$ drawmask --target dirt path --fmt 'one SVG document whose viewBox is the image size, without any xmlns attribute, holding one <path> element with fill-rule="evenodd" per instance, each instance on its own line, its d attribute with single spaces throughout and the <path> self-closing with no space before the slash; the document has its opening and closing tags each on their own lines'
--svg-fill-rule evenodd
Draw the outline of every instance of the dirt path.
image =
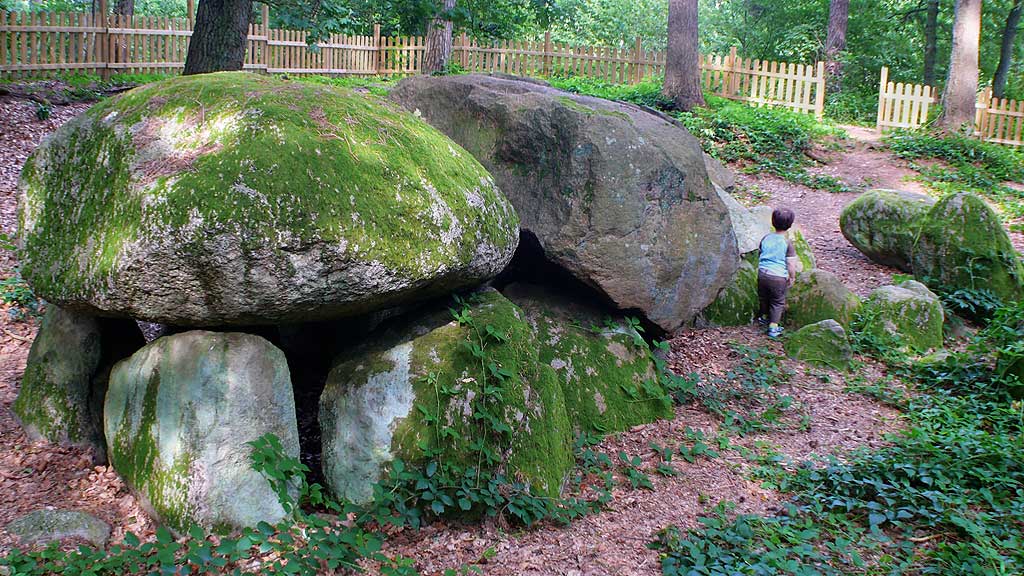
<svg viewBox="0 0 1024 576">
<path fill-rule="evenodd" d="M 700 515 L 724 500 L 736 503 L 738 512 L 772 513 L 786 496 L 761 487 L 749 474 L 759 462 L 748 460 L 735 450 L 723 451 L 721 457 L 690 464 L 678 458 L 672 463 L 679 475 L 665 478 L 652 472 L 658 458 L 650 444 L 679 446 L 688 427 L 713 438 L 719 430 L 716 418 L 695 407 L 678 408 L 674 419 L 645 425 L 606 440 L 598 449 L 613 456 L 620 451 L 641 457 L 656 490 L 617 488 L 609 509 L 566 527 L 548 524 L 531 530 L 508 529 L 495 522 L 469 526 L 436 523 L 420 531 L 406 531 L 391 536 L 386 550 L 412 557 L 423 574 L 436 574 L 490 557 L 482 567 L 486 574 L 652 575 L 661 573 L 656 552 L 645 547 L 658 531 L 671 524 L 694 528 Z M 0 486 L 0 553 L 12 543 L 2 526 L 20 514 L 45 506 L 78 509 L 93 513 L 113 525 L 115 542 L 128 530 L 150 538 L 154 527 L 114 472 L 107 466 L 94 467 L 86 452 L 27 441 L 11 412 L 35 326 L 14 321 L 0 308 Z M 886 432 L 896 429 L 899 415 L 869 399 L 842 391 L 842 377 L 809 371 L 794 362 L 785 361 L 795 376 L 776 390 L 795 399 L 792 416 L 807 423 L 731 440 L 762 455 L 774 450 L 795 462 L 816 454 L 838 454 L 860 445 L 880 445 Z M 741 186 L 756 186 L 770 194 L 770 203 L 793 205 L 821 266 L 838 274 L 859 293 L 888 282 L 892 270 L 872 264 L 845 242 L 838 230 L 838 213 L 856 194 L 833 194 L 809 189 L 766 175 L 740 175 Z M 42 136 L 81 110 L 83 106 L 57 108 L 52 119 L 42 124 L 34 119 L 29 104 L 0 98 L 0 230 L 10 235 L 15 225 L 15 182 L 23 161 Z M 752 327 L 683 332 L 672 341 L 671 364 L 681 373 L 698 372 L 706 379 L 722 374 L 741 359 L 729 341 L 781 350 Z M 822 169 L 858 187 L 907 187 L 903 180 L 910 172 L 869 143 L 857 142 Z M 14 256 L 5 252 L 0 260 L 0 279 L 12 273 Z M 865 376 L 870 380 L 882 376 L 870 368 Z"/>
</svg>

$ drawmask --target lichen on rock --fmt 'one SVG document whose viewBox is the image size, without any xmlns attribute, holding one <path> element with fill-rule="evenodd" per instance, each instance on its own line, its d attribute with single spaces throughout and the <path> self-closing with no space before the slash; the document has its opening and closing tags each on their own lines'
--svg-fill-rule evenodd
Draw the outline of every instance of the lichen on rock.
<svg viewBox="0 0 1024 576">
<path fill-rule="evenodd" d="M 438 458 L 467 466 L 477 466 L 480 454 L 471 446 L 479 439 L 502 458 L 498 471 L 528 484 L 537 495 L 557 496 L 572 464 L 572 428 L 566 413 L 565 400 L 553 369 L 539 361 L 537 340 L 521 309 L 491 289 L 472 296 L 466 313 L 472 317 L 472 325 L 456 321 L 447 309 L 422 311 L 382 327 L 361 348 L 344 353 L 330 373 L 320 401 L 323 469 L 327 486 L 336 494 L 355 502 L 367 502 L 372 495 L 372 486 L 384 476 L 390 462 L 397 458 L 406 462 L 421 463 L 426 459 L 423 448 L 440 451 Z M 512 431 L 508 442 L 487 430 L 474 418 L 476 402 L 497 401 L 491 408 Z M 499 400 L 483 400 L 483 386 L 498 387 Z M 486 362 L 472 353 L 473 344 L 486 350 Z M 494 375 L 491 364 L 509 376 L 502 380 Z"/>
<path fill-rule="evenodd" d="M 420 120 L 385 101 L 339 88 L 235 72 L 181 77 L 149 84 L 99 103 L 55 132 L 27 161 L 20 182 L 20 234 L 23 274 L 40 297 L 68 307 L 179 325 L 251 325 L 336 317 L 361 313 L 479 283 L 500 271 L 512 256 L 518 240 L 518 218 L 485 169 L 454 142 Z"/>
<path fill-rule="evenodd" d="M 648 345 L 623 318 L 603 315 L 599 310 L 563 294 L 534 285 L 514 284 L 504 288 L 503 294 L 522 309 L 536 334 L 540 362 L 550 366 L 555 372 L 564 395 L 569 419 L 576 431 L 607 433 L 624 431 L 633 426 L 672 416 L 671 401 L 661 386 Z"/>
<path fill-rule="evenodd" d="M 830 272 L 818 269 L 813 269 L 799 274 L 787 297 L 787 308 L 784 318 L 786 325 L 798 328 L 824 320 L 831 319 L 835 320 L 844 327 L 849 327 L 861 305 L 861 299 L 842 283 L 840 279 Z"/>
<path fill-rule="evenodd" d="M 790 335 L 785 342 L 784 347 L 789 357 L 814 365 L 827 367 L 839 370 L 849 370 L 853 355 L 853 351 L 844 329 L 839 323 L 831 319 L 827 319 L 803 327 Z"/>
<path fill-rule="evenodd" d="M 862 194 L 843 208 L 840 217 L 840 228 L 845 238 L 856 248 L 873 261 L 908 272 L 912 271 L 911 261 L 921 224 L 935 204 L 935 200 L 927 195 L 897 190 L 875 189 Z"/>
<path fill-rule="evenodd" d="M 1014 248 L 998 216 L 981 197 L 968 193 L 959 193 L 946 196 L 933 206 L 921 223 L 911 262 L 914 276 L 931 286 L 949 289 L 987 289 L 1006 302 L 1019 301 L 1024 293 L 1024 269 L 1020 256 Z"/>
<path fill-rule="evenodd" d="M 299 450 L 295 408 L 287 363 L 283 353 L 261 337 L 247 334 L 192 331 L 161 337 L 113 368 L 104 408 L 104 424 L 110 462 L 156 520 L 181 533 L 194 523 L 208 528 L 231 529 L 254 526 L 261 521 L 275 523 L 286 515 L 267 478 L 252 468 L 250 443 L 268 433 L 278 436 L 288 457 L 298 458 Z"/>
<path fill-rule="evenodd" d="M 875 289 L 866 300 L 862 312 L 863 324 L 860 329 L 867 333 L 882 337 L 886 336 L 906 349 L 922 353 L 941 348 L 943 344 L 943 335 L 944 313 L 942 304 L 938 297 L 922 284 L 911 280 L 892 286 L 885 286 Z"/>
</svg>

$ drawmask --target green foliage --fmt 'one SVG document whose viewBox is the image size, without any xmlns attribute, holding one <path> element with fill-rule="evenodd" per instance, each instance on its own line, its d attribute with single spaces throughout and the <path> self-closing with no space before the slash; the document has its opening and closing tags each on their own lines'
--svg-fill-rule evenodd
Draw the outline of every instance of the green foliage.
<svg viewBox="0 0 1024 576">
<path fill-rule="evenodd" d="M 1024 487 L 1024 407 L 1012 397 L 1021 392 L 1019 379 L 1007 368 L 1019 359 L 1024 335 L 1024 304 L 998 310 L 988 327 L 979 333 L 965 352 L 951 354 L 942 360 L 912 363 L 903 355 L 886 355 L 886 342 L 875 342 L 873 353 L 889 363 L 892 374 L 916 387 L 913 394 L 894 394 L 895 382 L 878 382 L 878 393 L 906 411 L 907 427 L 882 448 L 858 450 L 840 461 L 835 459 L 799 467 L 795 473 L 774 472 L 771 477 L 778 489 L 796 496 L 780 516 L 765 518 L 745 516 L 730 518 L 720 510 L 699 529 L 683 532 L 670 526 L 653 545 L 663 551 L 662 569 L 664 574 L 825 574 L 866 571 L 865 559 L 871 558 L 870 573 L 1003 575 L 1018 574 L 1024 570 Z M 871 392 L 867 386 L 854 383 L 853 390 Z"/>
<path fill-rule="evenodd" d="M 707 153 L 723 161 L 740 163 L 750 172 L 766 171 L 791 181 L 815 188 L 836 192 L 847 191 L 847 187 L 839 180 L 830 176 L 810 174 L 805 168 L 810 162 L 805 153 L 817 140 L 842 136 L 841 131 L 817 122 L 813 117 L 778 108 L 756 107 L 707 95 L 708 107 L 677 115 L 689 131 L 699 139 Z"/>
<path fill-rule="evenodd" d="M 9 306 L 7 311 L 9 318 L 13 321 L 23 321 L 33 318 L 38 318 L 42 316 L 42 301 L 36 297 L 31 288 L 16 268 L 12 276 L 0 280 L 0 302 Z"/>
<path fill-rule="evenodd" d="M 732 348 L 741 358 L 738 364 L 732 368 L 722 377 L 714 377 L 697 386 L 694 394 L 695 400 L 704 406 L 711 413 L 723 419 L 721 429 L 728 433 L 742 435 L 788 427 L 793 423 L 786 421 L 793 414 L 794 402 L 792 397 L 779 393 L 775 386 L 789 381 L 793 373 L 782 364 L 780 356 L 765 348 L 753 348 L 738 344 L 732 344 Z"/>
<path fill-rule="evenodd" d="M 701 527 L 683 532 L 674 526 L 662 530 L 650 547 L 662 551 L 662 573 L 666 576 L 726 575 L 765 575 L 786 574 L 798 576 L 813 576 L 843 573 L 837 566 L 829 565 L 843 563 L 851 567 L 864 567 L 863 561 L 855 551 L 849 549 L 849 541 L 841 537 L 828 539 L 824 531 L 813 518 L 801 516 L 795 506 L 787 506 L 787 515 L 767 518 L 752 515 L 728 516 L 731 506 L 720 503 L 710 515 L 699 519 Z"/>
<path fill-rule="evenodd" d="M 556 75 L 548 81 L 557 88 L 571 92 L 616 101 L 621 101 L 659 109 L 668 109 L 671 105 L 671 101 L 662 94 L 662 78 L 651 78 L 636 84 L 619 84 L 593 79 L 571 75 L 561 75 L 556 70 Z"/>
<path fill-rule="evenodd" d="M 1000 206 L 1004 214 L 1012 218 L 1024 218 L 1024 192 L 1003 183 L 1008 181 L 1024 183 L 1024 154 L 1013 148 L 983 141 L 961 135 L 946 135 L 922 131 L 896 131 L 886 136 L 885 140 L 896 155 L 914 162 L 940 160 L 939 163 L 911 164 L 921 175 L 920 179 L 933 189 L 943 193 L 969 191 L 982 195 Z"/>
</svg>

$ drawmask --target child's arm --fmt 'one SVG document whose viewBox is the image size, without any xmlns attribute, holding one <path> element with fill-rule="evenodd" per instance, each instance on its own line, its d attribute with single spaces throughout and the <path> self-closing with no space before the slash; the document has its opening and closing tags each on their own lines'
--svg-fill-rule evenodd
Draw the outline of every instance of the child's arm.
<svg viewBox="0 0 1024 576">
<path fill-rule="evenodd" d="M 787 239 L 788 248 L 787 249 L 786 260 L 790 287 L 794 284 L 799 265 L 799 261 L 793 244 Z"/>
</svg>

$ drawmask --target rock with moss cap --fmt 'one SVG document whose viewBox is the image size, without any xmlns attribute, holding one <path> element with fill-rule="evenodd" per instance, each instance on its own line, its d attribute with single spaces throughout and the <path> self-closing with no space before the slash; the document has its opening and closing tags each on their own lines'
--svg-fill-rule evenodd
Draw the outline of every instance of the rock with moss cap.
<svg viewBox="0 0 1024 576">
<path fill-rule="evenodd" d="M 731 282 L 723 288 L 714 301 L 703 311 L 703 319 L 708 323 L 719 326 L 739 326 L 751 324 L 759 312 L 759 301 L 757 288 L 758 262 L 758 256 L 756 252 L 742 258 L 738 268 Z"/>
<path fill-rule="evenodd" d="M 52 542 L 85 541 L 100 549 L 106 546 L 111 530 L 110 526 L 93 515 L 79 511 L 52 509 L 40 509 L 20 517 L 8 524 L 5 528 L 11 534 L 17 537 L 22 545 L 44 545 Z"/>
<path fill-rule="evenodd" d="M 1006 302 L 1017 301 L 1024 295 L 1024 270 L 1020 256 L 1014 248 L 997 214 L 978 196 L 968 193 L 960 193 L 947 196 L 934 205 L 922 221 L 912 259 L 913 275 L 930 285 L 958 289 L 988 289 Z"/>
<path fill-rule="evenodd" d="M 785 350 L 790 357 L 813 365 L 828 367 L 838 370 L 848 370 L 853 357 L 853 351 L 843 327 L 836 320 L 828 319 L 804 326 L 789 336 L 784 345 Z"/>
<path fill-rule="evenodd" d="M 602 314 L 599 308 L 562 293 L 536 285 L 517 283 L 504 288 L 503 294 L 523 310 L 537 337 L 540 362 L 553 368 L 564 393 L 568 417 L 577 431 L 604 433 L 621 432 L 633 426 L 672 416 L 671 401 L 660 384 L 658 374 L 649 347 L 635 327 L 621 317 Z"/>
<path fill-rule="evenodd" d="M 424 311 L 414 317 L 400 319 L 371 336 L 363 347 L 343 354 L 329 375 L 320 402 L 323 471 L 327 486 L 337 495 L 358 503 L 371 500 L 373 485 L 381 479 L 393 460 L 422 464 L 427 459 L 421 446 L 440 453 L 433 457 L 472 468 L 481 463 L 481 453 L 472 446 L 478 439 L 499 462 L 487 467 L 527 483 L 537 495 L 556 497 L 572 464 L 572 427 L 567 417 L 565 401 L 554 370 L 539 360 L 539 343 L 522 310 L 491 289 L 470 297 L 458 322 L 446 308 Z M 492 425 L 474 416 L 481 409 L 496 417 Z M 473 346 L 482 350 L 483 358 L 474 355 Z"/>
<path fill-rule="evenodd" d="M 813 269 L 798 275 L 794 284 L 790 289 L 787 298 L 787 308 L 784 318 L 785 324 L 797 328 L 832 318 L 845 327 L 849 327 L 861 305 L 861 299 L 854 293 L 833 273 L 818 269 Z"/>
<path fill-rule="evenodd" d="M 840 216 L 840 228 L 845 238 L 856 248 L 872 260 L 881 264 L 894 267 L 907 272 L 911 272 L 911 260 L 921 223 L 935 204 L 935 200 L 927 195 L 898 190 L 876 189 L 864 193 L 845 206 Z"/>
<path fill-rule="evenodd" d="M 39 296 L 70 308 L 188 326 L 269 324 L 347 316 L 444 293 L 488 279 L 505 267 L 518 243 L 518 218 L 485 169 L 458 145 L 417 118 L 378 98 L 330 86 L 291 82 L 271 77 L 236 72 L 181 77 L 150 84 L 101 102 L 62 127 L 27 160 L 20 183 L 20 235 L 23 273 Z"/>
<path fill-rule="evenodd" d="M 92 447 L 96 461 L 106 461 L 102 427 L 102 406 L 110 365 L 140 348 L 144 343 L 141 333 L 133 322 L 97 318 L 72 311 L 50 304 L 31 347 L 18 395 L 11 408 L 29 437 L 67 445 Z"/>
<path fill-rule="evenodd" d="M 914 281 L 906 281 L 898 285 L 881 287 L 874 290 L 865 301 L 863 312 L 864 324 L 861 329 L 865 332 L 880 337 L 887 337 L 901 347 L 918 352 L 925 352 L 943 347 L 944 310 L 940 299 L 921 283 Z"/>
<path fill-rule="evenodd" d="M 534 83 L 479 75 L 435 77 L 418 76 L 405 79 L 394 88 L 389 97 L 422 116 L 473 154 L 493 175 L 518 212 L 522 228 L 537 238 L 546 258 L 601 292 L 620 309 L 631 309 L 669 332 L 692 320 L 709 303 L 732 276 L 738 262 L 734 235 L 725 207 L 710 185 L 700 144 L 686 130 L 661 117 L 632 105 L 572 94 Z"/>
<path fill-rule="evenodd" d="M 141 504 L 161 523 L 181 533 L 194 523 L 210 529 L 231 529 L 254 526 L 262 521 L 275 523 L 286 515 L 268 479 L 252 467 L 250 442 L 270 433 L 278 437 L 287 456 L 298 459 L 299 447 L 295 408 L 287 362 L 283 353 L 264 339 L 251 334 L 190 331 L 159 338 L 113 368 L 104 407 L 104 426 L 110 462 L 139 498 Z"/>
</svg>

